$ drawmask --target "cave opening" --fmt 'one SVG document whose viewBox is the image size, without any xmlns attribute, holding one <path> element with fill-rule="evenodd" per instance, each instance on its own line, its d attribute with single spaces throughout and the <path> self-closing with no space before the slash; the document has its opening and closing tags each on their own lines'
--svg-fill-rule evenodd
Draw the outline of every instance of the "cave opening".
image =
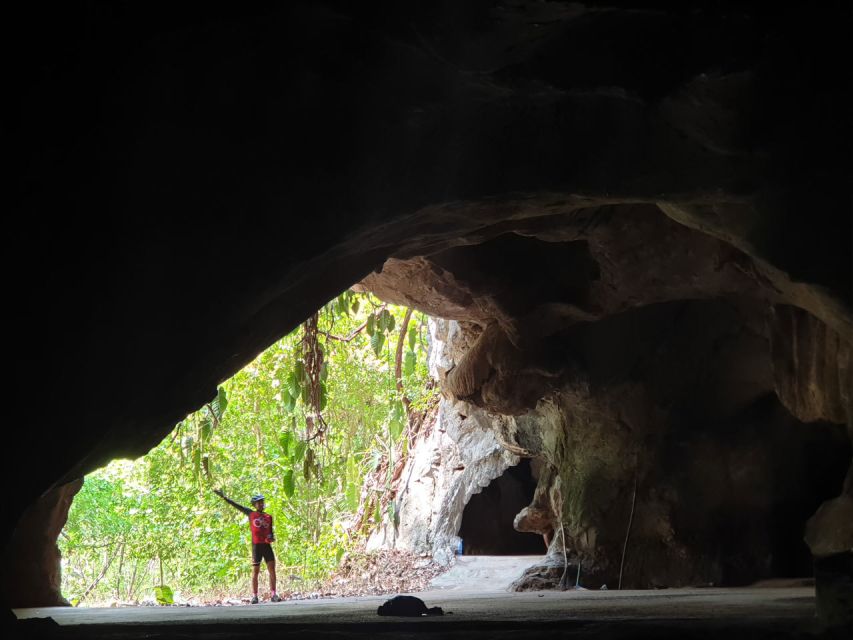
<svg viewBox="0 0 853 640">
<path fill-rule="evenodd" d="M 275 585 L 263 570 L 255 597 L 290 597 L 309 588 L 322 589 L 345 553 L 355 550 L 387 512 L 393 493 L 383 485 L 387 476 L 405 462 L 410 440 L 435 411 L 438 392 L 428 370 L 429 316 L 411 308 L 388 304 L 367 293 L 347 289 L 317 310 L 296 329 L 274 342 L 231 378 L 222 382 L 213 398 L 188 415 L 143 456 L 115 458 L 88 474 L 69 492 L 67 510 L 56 520 L 59 556 L 61 597 L 74 607 L 128 606 L 162 604 L 208 605 L 222 599 L 249 604 L 253 593 L 247 568 L 256 542 L 250 525 L 257 494 L 264 495 L 265 513 L 272 517 L 271 556 L 287 570 L 279 572 Z M 372 491 L 363 487 L 383 486 L 381 493 Z"/>
<path fill-rule="evenodd" d="M 518 465 L 509 468 L 480 492 L 472 496 L 464 510 L 459 535 L 462 540 L 463 553 L 467 555 L 542 555 L 548 550 L 542 535 L 517 531 L 512 525 L 516 514 L 531 503 L 536 486 L 530 459 L 522 459 Z"/>
</svg>

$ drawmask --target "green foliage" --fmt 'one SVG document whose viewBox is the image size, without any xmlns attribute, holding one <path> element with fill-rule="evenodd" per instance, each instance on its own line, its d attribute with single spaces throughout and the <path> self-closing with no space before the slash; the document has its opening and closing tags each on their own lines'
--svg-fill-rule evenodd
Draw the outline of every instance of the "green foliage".
<svg viewBox="0 0 853 640">
<path fill-rule="evenodd" d="M 172 589 L 169 586 L 161 585 L 154 588 L 155 597 L 158 604 L 165 605 L 169 605 L 174 604 L 174 594 Z"/>
<path fill-rule="evenodd" d="M 295 481 L 294 476 L 293 469 L 285 469 L 283 473 L 282 479 L 282 483 L 285 494 L 288 498 L 292 498 L 294 494 L 295 490 Z"/>
<path fill-rule="evenodd" d="M 404 375 L 408 376 L 412 376 L 414 374 L 417 361 L 416 354 L 414 351 L 406 351 L 404 358 L 403 367 L 403 371 Z"/>
<path fill-rule="evenodd" d="M 220 388 L 212 401 L 184 419 L 163 442 L 138 461 L 117 461 L 89 476 L 73 504 L 59 543 L 63 558 L 63 594 L 84 604 L 110 599 L 131 600 L 145 597 L 172 584 L 177 598 L 213 589 L 247 590 L 250 534 L 246 518 L 211 492 L 217 486 L 234 500 L 247 506 L 252 493 L 264 492 L 274 522 L 281 589 L 287 589 L 287 576 L 298 575 L 301 584 L 322 579 L 366 533 L 357 523 L 379 518 L 382 508 L 395 517 L 393 501 L 361 503 L 364 478 L 386 459 L 389 479 L 395 461 L 404 450 L 407 418 L 395 380 L 395 356 L 398 339 L 404 339 L 403 384 L 413 407 L 424 407 L 437 392 L 427 388 L 425 316 L 415 313 L 402 337 L 399 330 L 407 309 L 385 305 L 371 296 L 347 291 L 323 307 L 317 316 L 316 351 L 322 363 L 312 404 L 310 375 L 306 370 L 303 327 L 279 340 Z"/>
<path fill-rule="evenodd" d="M 385 341 L 385 334 L 381 332 L 377 331 L 371 337 L 371 346 L 374 352 L 377 356 L 380 354 Z"/>
</svg>

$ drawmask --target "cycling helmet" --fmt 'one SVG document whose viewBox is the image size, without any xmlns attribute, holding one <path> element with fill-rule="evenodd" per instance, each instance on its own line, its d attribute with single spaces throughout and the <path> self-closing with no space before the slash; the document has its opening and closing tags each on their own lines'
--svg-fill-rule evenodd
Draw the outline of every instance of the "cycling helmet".
<svg viewBox="0 0 853 640">
<path fill-rule="evenodd" d="M 260 501 L 264 501 L 265 499 L 263 495 L 261 494 L 256 494 L 251 497 L 250 501 L 253 505 L 254 504 Z"/>
</svg>

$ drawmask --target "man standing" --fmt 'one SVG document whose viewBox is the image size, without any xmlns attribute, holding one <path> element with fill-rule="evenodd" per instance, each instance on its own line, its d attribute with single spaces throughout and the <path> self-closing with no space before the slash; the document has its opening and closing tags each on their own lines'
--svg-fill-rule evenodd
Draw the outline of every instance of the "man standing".
<svg viewBox="0 0 853 640">
<path fill-rule="evenodd" d="M 271 515 L 264 512 L 265 506 L 264 496 L 260 494 L 253 495 L 250 499 L 253 509 L 241 505 L 226 497 L 222 491 L 217 489 L 213 491 L 229 504 L 249 517 L 250 528 L 252 537 L 252 582 L 253 596 L 251 600 L 252 604 L 258 604 L 258 577 L 261 559 L 265 561 L 269 574 L 271 597 L 271 602 L 280 602 L 281 598 L 276 593 L 275 557 L 271 544 L 275 539 L 273 529 L 273 519 Z"/>
</svg>

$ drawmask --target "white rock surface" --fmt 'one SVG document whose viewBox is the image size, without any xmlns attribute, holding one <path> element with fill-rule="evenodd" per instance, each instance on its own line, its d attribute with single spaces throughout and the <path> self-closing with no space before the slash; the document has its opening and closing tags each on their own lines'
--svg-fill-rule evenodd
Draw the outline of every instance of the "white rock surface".
<svg viewBox="0 0 853 640">
<path fill-rule="evenodd" d="M 397 548 L 430 555 L 440 564 L 449 565 L 453 560 L 464 508 L 471 496 L 479 492 L 508 468 L 519 463 L 519 458 L 503 448 L 496 437 L 495 418 L 468 403 L 442 398 L 435 424 L 425 428 L 429 435 L 418 440 L 403 471 L 398 499 L 399 527 L 387 522 L 369 539 L 368 549 Z M 431 344 L 430 371 L 439 380 L 454 364 L 460 350 L 453 343 L 462 334 L 457 322 L 432 319 L 430 323 Z"/>
</svg>

